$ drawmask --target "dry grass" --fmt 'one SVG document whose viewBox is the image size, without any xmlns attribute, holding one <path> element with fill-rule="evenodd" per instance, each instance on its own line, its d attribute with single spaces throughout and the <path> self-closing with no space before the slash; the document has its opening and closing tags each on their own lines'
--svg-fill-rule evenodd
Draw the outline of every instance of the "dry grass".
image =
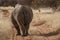
<svg viewBox="0 0 60 40">
<path fill-rule="evenodd" d="M 30 25 L 29 33 L 30 35 L 26 37 L 18 36 L 14 35 L 16 34 L 16 30 L 13 28 L 12 30 L 12 27 L 9 17 L 4 16 L 3 12 L 4 13 L 2 10 L 4 9 L 3 6 L 0 10 L 0 40 L 60 40 L 60 33 L 56 35 L 48 36 L 43 36 L 45 35 L 41 36 L 41 34 L 47 34 L 53 32 L 57 32 L 57 30 L 60 29 L 60 12 L 55 12 L 51 11 L 49 12 L 45 12 L 45 10 L 43 8 L 41 11 L 37 10 L 33 10 L 33 15 L 34 13 L 33 18 L 33 19 Z M 7 8 L 8 12 L 9 11 L 10 14 L 12 10 L 9 8 Z M 45 9 L 49 11 L 50 10 L 52 9 Z M 11 10 L 9 10 L 9 9 L 10 9 Z M 13 34 L 13 35 L 12 36 L 12 34 Z M 6 10 L 6 9 L 5 9 L 5 10 Z M 59 31 L 60 31 L 60 30 L 59 30 Z"/>
</svg>

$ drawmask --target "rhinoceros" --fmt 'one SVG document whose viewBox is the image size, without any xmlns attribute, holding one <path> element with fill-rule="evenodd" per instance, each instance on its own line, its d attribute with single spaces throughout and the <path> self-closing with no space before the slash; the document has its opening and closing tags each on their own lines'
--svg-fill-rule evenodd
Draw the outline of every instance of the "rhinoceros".
<svg viewBox="0 0 60 40">
<path fill-rule="evenodd" d="M 30 22 L 32 21 L 33 15 L 32 9 L 27 5 L 19 3 L 18 2 L 11 14 L 11 21 L 16 29 L 17 31 L 17 35 L 21 35 L 24 36 L 28 35 L 28 31 Z"/>
</svg>

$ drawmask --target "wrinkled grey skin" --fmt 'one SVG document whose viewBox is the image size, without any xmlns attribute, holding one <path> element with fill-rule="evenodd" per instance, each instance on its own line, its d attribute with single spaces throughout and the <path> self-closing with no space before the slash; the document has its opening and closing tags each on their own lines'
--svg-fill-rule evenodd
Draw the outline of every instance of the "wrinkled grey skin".
<svg viewBox="0 0 60 40">
<path fill-rule="evenodd" d="M 29 25 L 32 20 L 33 14 L 31 8 L 27 6 L 18 4 L 15 6 L 15 8 L 12 13 L 11 16 L 11 20 L 13 24 L 17 31 L 17 35 L 21 35 L 25 36 L 29 34 L 28 33 Z M 22 32 L 22 33 L 21 34 L 21 32 Z"/>
</svg>

